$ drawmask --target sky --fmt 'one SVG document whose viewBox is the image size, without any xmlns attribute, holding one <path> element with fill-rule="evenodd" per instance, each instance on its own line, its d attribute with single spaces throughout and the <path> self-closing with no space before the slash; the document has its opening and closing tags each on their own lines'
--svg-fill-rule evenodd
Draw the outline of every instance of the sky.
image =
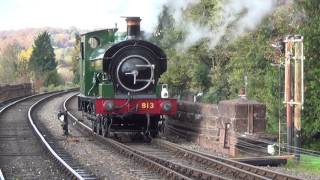
<svg viewBox="0 0 320 180">
<path fill-rule="evenodd" d="M 164 0 L 0 0 L 0 30 L 16 30 L 26 28 L 39 28 L 43 27 L 68 28 L 73 26 L 82 29 L 88 29 L 111 28 L 117 23 L 120 30 L 125 30 L 125 21 L 120 16 L 139 16 L 143 19 L 141 23 L 141 30 L 151 31 L 157 22 L 156 14 L 160 12 Z"/>
</svg>

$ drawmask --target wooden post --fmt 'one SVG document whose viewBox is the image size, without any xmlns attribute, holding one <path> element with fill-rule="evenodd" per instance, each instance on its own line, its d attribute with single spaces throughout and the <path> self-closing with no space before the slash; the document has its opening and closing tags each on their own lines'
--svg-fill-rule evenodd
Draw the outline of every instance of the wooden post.
<svg viewBox="0 0 320 180">
<path fill-rule="evenodd" d="M 254 132 L 254 116 L 253 118 L 254 114 L 254 106 L 252 104 L 248 104 L 248 118 L 247 131 L 249 134 L 253 134 Z"/>
<path fill-rule="evenodd" d="M 287 139 L 287 148 L 288 152 L 291 152 L 291 146 L 293 145 L 292 140 L 293 133 L 292 124 L 293 126 L 292 119 L 292 115 L 291 96 L 291 82 L 292 78 L 291 73 L 291 62 L 292 52 L 293 42 L 290 37 L 287 37 L 285 41 L 286 41 L 285 48 L 285 95 L 286 111 Z"/>
<path fill-rule="evenodd" d="M 300 149 L 301 124 L 301 119 L 302 99 L 302 81 L 303 70 L 301 67 L 302 62 L 303 58 L 303 44 L 302 39 L 301 37 L 300 41 L 296 40 L 295 47 L 295 73 L 294 96 L 295 107 L 294 108 L 294 137 L 295 155 L 297 160 L 299 161 L 300 159 Z"/>
<path fill-rule="evenodd" d="M 286 106 L 286 115 L 287 137 L 287 150 L 290 154 L 292 151 L 292 146 L 295 146 L 294 152 L 298 161 L 300 158 L 301 134 L 301 112 L 303 108 L 304 100 L 304 66 L 303 43 L 303 36 L 299 35 L 290 35 L 286 36 L 284 40 L 282 39 L 275 44 L 271 45 L 276 48 L 281 51 L 280 52 L 285 54 L 285 90 L 284 102 Z M 281 125 L 280 110 L 279 113 L 279 143 L 281 143 Z M 292 117 L 293 107 L 294 105 L 294 122 L 292 122 Z M 294 69 L 292 69 L 291 60 L 292 58 L 294 61 Z M 294 72 L 294 79 L 292 79 L 292 72 Z M 294 85 L 294 92 L 292 92 L 292 85 Z M 280 145 L 279 146 L 279 156 L 281 148 Z M 292 96 L 294 96 L 294 100 L 292 100 Z"/>
</svg>

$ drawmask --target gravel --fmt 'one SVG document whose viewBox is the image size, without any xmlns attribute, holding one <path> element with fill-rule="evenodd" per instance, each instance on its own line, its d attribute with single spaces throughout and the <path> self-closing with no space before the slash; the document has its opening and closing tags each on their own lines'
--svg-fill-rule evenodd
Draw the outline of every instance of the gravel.
<svg viewBox="0 0 320 180">
<path fill-rule="evenodd" d="M 174 135 L 170 133 L 165 133 L 165 136 L 162 138 L 172 142 L 178 144 L 183 147 L 188 149 L 192 150 L 209 154 L 220 157 L 228 158 L 228 156 L 220 153 L 218 153 L 210 149 L 204 148 L 202 147 L 198 144 L 188 141 L 185 139 L 176 135 Z M 272 167 L 269 166 L 265 167 L 260 167 L 262 168 L 277 172 L 282 173 L 301 178 L 301 179 L 310 180 L 320 180 L 320 174 L 319 174 L 312 172 L 308 172 L 293 168 L 281 167 Z"/>
<path fill-rule="evenodd" d="M 17 104 L 1 114 L 0 119 L 0 167 L 3 172 L 6 179 L 66 179 L 66 177 L 62 174 L 57 166 L 52 162 L 44 151 L 38 140 L 34 135 L 32 130 L 29 128 L 27 115 L 28 109 L 36 100 L 29 101 L 29 100 Z M 38 98 L 33 99 L 40 99 L 40 97 L 36 97 Z"/>
<path fill-rule="evenodd" d="M 225 154 L 219 153 L 211 149 L 207 148 L 205 148 L 196 143 L 188 141 L 186 139 L 173 134 L 166 131 L 163 136 L 162 139 L 164 139 L 179 145 L 187 149 L 200 152 L 209 154 L 220 157 L 228 158 L 229 156 Z"/>
<path fill-rule="evenodd" d="M 62 103 L 70 94 L 58 98 L 43 105 L 41 112 L 39 115 L 42 119 L 43 122 L 47 123 L 51 133 L 59 139 L 63 139 L 60 142 L 63 147 L 76 159 L 101 179 L 150 179 L 150 174 L 145 175 L 148 170 L 113 151 L 113 150 L 101 143 L 96 141 L 89 136 L 85 136 L 78 131 L 72 125 L 68 125 L 71 135 L 68 139 L 63 134 L 62 129 L 59 122 L 56 117 Z M 166 134 L 165 139 L 178 144 L 186 148 L 222 157 L 228 157 L 222 154 L 219 154 L 210 149 L 204 148 L 195 143 L 189 142 L 182 138 Z M 309 172 L 303 172 L 295 169 L 291 169 L 283 167 L 261 167 L 274 171 L 299 177 L 303 179 L 319 180 L 320 176 L 317 174 Z M 74 98 L 71 102 L 71 113 L 77 116 L 77 118 L 82 118 L 81 113 L 77 111 L 77 102 Z M 160 179 L 156 174 L 152 174 L 151 178 Z"/>
<path fill-rule="evenodd" d="M 287 174 L 293 176 L 298 177 L 305 180 L 318 180 L 320 179 L 320 175 L 316 173 L 303 171 L 291 168 L 281 167 L 261 167 L 272 171 L 275 171 L 281 173 Z"/>
<path fill-rule="evenodd" d="M 149 171 L 141 166 L 122 156 L 115 152 L 110 148 L 103 144 L 99 142 L 94 140 L 91 136 L 86 136 L 82 134 L 71 124 L 69 124 L 69 131 L 71 135 L 67 139 L 63 134 L 60 122 L 57 118 L 57 113 L 59 112 L 62 102 L 73 93 L 70 93 L 54 99 L 44 104 L 38 112 L 38 115 L 43 123 L 46 123 L 49 130 L 52 135 L 58 139 L 61 139 L 60 144 L 73 158 L 77 160 L 100 179 L 110 179 L 115 180 L 126 179 L 146 179 L 150 178 L 150 174 L 152 178 L 161 179 L 161 177 L 151 173 L 144 173 Z M 72 102 L 74 109 L 76 109 L 76 101 Z M 76 111 L 77 116 L 81 116 L 81 113 Z M 73 114 L 76 112 L 72 112 Z"/>
</svg>

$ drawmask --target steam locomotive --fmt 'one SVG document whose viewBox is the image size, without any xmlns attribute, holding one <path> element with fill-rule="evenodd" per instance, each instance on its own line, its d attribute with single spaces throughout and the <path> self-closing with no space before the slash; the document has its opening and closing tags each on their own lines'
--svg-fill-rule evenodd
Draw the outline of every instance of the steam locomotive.
<svg viewBox="0 0 320 180">
<path fill-rule="evenodd" d="M 116 28 L 100 30 L 91 32 L 81 35 L 81 41 L 80 45 L 81 57 L 79 61 L 80 67 L 80 93 L 78 96 L 78 110 L 82 112 L 92 124 L 92 130 L 96 133 L 105 137 L 109 137 L 113 134 L 122 133 L 139 133 L 147 137 L 156 137 L 163 126 L 164 115 L 172 115 L 176 113 L 177 109 L 177 101 L 168 97 L 167 85 L 158 84 L 159 77 L 166 71 L 167 65 L 167 59 L 165 54 L 161 48 L 149 42 L 142 39 L 140 28 L 140 17 L 126 17 L 127 26 L 127 30 L 126 34 L 119 33 Z"/>
</svg>

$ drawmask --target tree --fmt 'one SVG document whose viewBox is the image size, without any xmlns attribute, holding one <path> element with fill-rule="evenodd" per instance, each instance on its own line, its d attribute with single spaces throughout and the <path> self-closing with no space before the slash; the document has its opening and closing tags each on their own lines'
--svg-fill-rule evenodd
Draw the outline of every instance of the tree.
<svg viewBox="0 0 320 180">
<path fill-rule="evenodd" d="M 30 56 L 29 66 L 30 70 L 34 72 L 35 85 L 36 89 L 39 89 L 42 85 L 44 80 L 49 78 L 46 76 L 49 76 L 51 71 L 56 71 L 56 68 L 57 64 L 55 61 L 55 56 L 53 47 L 52 47 L 49 33 L 45 30 L 44 32 L 38 35 L 34 42 L 32 53 L 31 58 Z"/>
<path fill-rule="evenodd" d="M 41 79 L 46 73 L 51 71 L 55 69 L 57 65 L 55 61 L 55 56 L 53 47 L 52 47 L 49 33 L 45 30 L 44 32 L 38 35 L 34 42 L 32 53 L 31 58 L 30 56 L 29 66 L 31 70 L 35 73 L 36 79 Z"/>
<path fill-rule="evenodd" d="M 30 80 L 31 72 L 30 74 L 29 68 L 28 66 L 29 62 L 32 52 L 32 48 L 29 48 L 24 50 L 24 49 L 20 51 L 18 55 L 17 68 L 17 77 L 20 82 L 29 82 Z"/>
<path fill-rule="evenodd" d="M 320 54 L 319 50 L 320 44 L 319 36 L 320 32 L 319 28 L 320 24 L 320 1 L 316 0 L 310 0 L 306 1 L 298 1 L 298 5 L 304 9 L 307 17 L 306 16 L 307 21 L 303 27 L 300 32 L 304 37 L 304 53 L 306 57 L 305 62 L 305 101 L 303 113 L 302 118 L 302 130 L 304 138 L 307 139 L 320 134 L 320 121 L 319 117 L 320 111 L 320 100 L 319 96 L 320 92 L 320 83 L 319 79 L 320 75 Z M 315 138 L 314 140 L 316 143 L 317 141 Z"/>
<path fill-rule="evenodd" d="M 73 83 L 77 84 L 78 82 L 79 84 L 80 78 L 79 70 L 80 52 L 80 43 L 81 39 L 79 34 L 75 33 L 75 39 L 76 41 L 74 46 L 72 50 L 72 69 L 74 76 Z"/>
<path fill-rule="evenodd" d="M 21 48 L 16 42 L 5 47 L 0 57 L 0 82 L 10 84 L 15 83 L 16 79 L 17 65 L 18 58 L 18 54 Z"/>
<path fill-rule="evenodd" d="M 319 49 L 320 45 L 320 0 L 295 0 L 294 3 L 289 3 L 282 6 L 278 6 L 275 11 L 264 19 L 253 31 L 242 34 L 242 36 L 230 41 L 230 38 L 234 32 L 233 27 L 237 22 L 232 23 L 227 27 L 226 32 L 217 45 L 212 49 L 206 44 L 206 40 L 202 40 L 184 51 L 179 51 L 176 46 L 185 39 L 186 30 L 182 25 L 175 22 L 169 7 L 164 8 L 159 18 L 159 23 L 156 35 L 155 42 L 166 51 L 169 59 L 167 73 L 163 75 L 162 81 L 177 86 L 182 91 L 193 91 L 204 90 L 204 101 L 214 103 L 224 99 L 237 98 L 240 89 L 244 87 L 244 77 L 247 76 L 248 84 L 247 95 L 249 99 L 254 99 L 266 104 L 267 108 L 268 132 L 276 132 L 278 129 L 279 110 L 283 112 L 283 82 L 284 73 L 283 68 L 280 68 L 271 63 L 280 63 L 283 59 L 279 62 L 279 55 L 270 45 L 276 40 L 290 34 L 300 34 L 304 36 L 305 72 L 305 101 L 302 119 L 302 128 L 304 139 L 303 143 L 308 143 L 307 139 L 313 139 L 315 143 L 316 137 L 320 138 L 320 100 L 319 96 L 320 92 L 320 53 Z M 218 27 L 221 20 L 221 5 L 225 2 L 221 0 L 201 0 L 196 4 L 191 6 L 184 11 L 181 18 L 186 22 L 196 22 L 213 30 Z"/>
<path fill-rule="evenodd" d="M 162 83 L 166 83 L 170 85 L 170 86 L 173 91 L 173 95 L 181 95 L 185 93 L 190 87 L 191 83 L 191 74 L 189 70 L 192 65 L 186 61 L 185 61 L 187 57 L 183 55 L 175 53 L 174 51 L 174 54 L 170 54 L 168 55 L 172 58 L 168 61 L 168 68 L 166 73 L 162 75 L 161 80 Z"/>
<path fill-rule="evenodd" d="M 57 86 L 63 83 L 63 80 L 62 79 L 57 72 L 57 70 L 53 70 L 49 72 L 48 72 L 44 80 L 44 86 L 49 87 L 47 86 L 54 85 L 52 86 Z"/>
</svg>

